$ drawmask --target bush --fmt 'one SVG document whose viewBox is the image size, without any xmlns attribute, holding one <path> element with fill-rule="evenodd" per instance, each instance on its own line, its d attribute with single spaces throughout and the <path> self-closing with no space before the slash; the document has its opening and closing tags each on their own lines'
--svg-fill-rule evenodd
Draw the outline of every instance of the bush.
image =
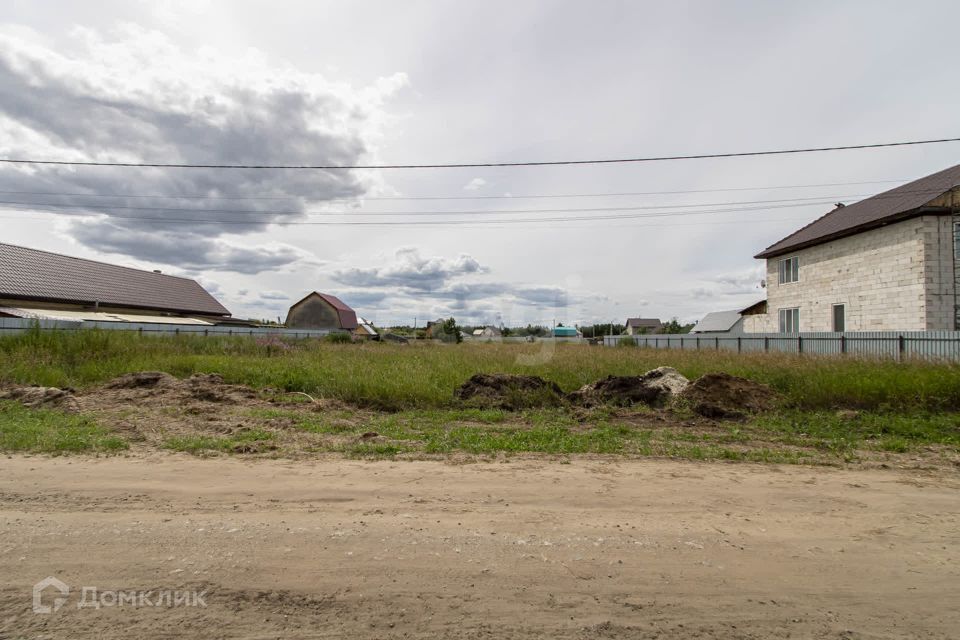
<svg viewBox="0 0 960 640">
<path fill-rule="evenodd" d="M 338 344 L 347 344 L 353 342 L 352 337 L 349 333 L 341 332 L 334 332 L 325 336 L 324 340 L 329 343 Z"/>
<path fill-rule="evenodd" d="M 636 347 L 637 345 L 636 341 L 632 337 L 628 336 L 623 336 L 618 340 L 617 345 L 620 347 Z"/>
</svg>

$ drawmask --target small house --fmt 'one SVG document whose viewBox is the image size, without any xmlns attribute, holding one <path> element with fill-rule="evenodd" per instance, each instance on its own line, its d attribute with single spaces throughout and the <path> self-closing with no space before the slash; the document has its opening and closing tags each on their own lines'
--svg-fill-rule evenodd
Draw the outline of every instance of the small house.
<svg viewBox="0 0 960 640">
<path fill-rule="evenodd" d="M 335 296 L 314 291 L 290 307 L 285 323 L 287 328 L 341 330 L 353 333 L 359 325 L 355 311 Z"/>
<path fill-rule="evenodd" d="M 497 327 L 491 326 L 485 326 L 487 327 L 477 328 L 473 330 L 472 335 L 474 338 L 483 339 L 501 338 L 501 331 Z"/>
<path fill-rule="evenodd" d="M 627 318 L 625 325 L 625 335 L 651 334 L 660 333 L 662 329 L 662 324 L 659 318 Z"/>
<path fill-rule="evenodd" d="M 736 334 L 743 333 L 743 319 L 739 310 L 730 310 L 707 313 L 690 331 L 691 334 Z"/>
</svg>

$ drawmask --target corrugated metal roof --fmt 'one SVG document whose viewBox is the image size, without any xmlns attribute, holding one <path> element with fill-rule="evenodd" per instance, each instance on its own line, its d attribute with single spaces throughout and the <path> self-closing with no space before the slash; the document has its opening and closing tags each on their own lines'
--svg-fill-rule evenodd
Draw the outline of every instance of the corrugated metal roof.
<svg viewBox="0 0 960 640">
<path fill-rule="evenodd" d="M 710 312 L 691 329 L 690 333 L 717 332 L 725 332 L 730 330 L 737 322 L 742 315 L 737 310 Z"/>
<path fill-rule="evenodd" d="M 960 164 L 850 205 L 837 208 L 757 254 L 755 258 L 768 258 L 801 248 L 824 242 L 920 214 L 926 204 L 960 184 Z"/>
<path fill-rule="evenodd" d="M 222 316 L 229 316 L 230 312 L 215 299 L 194 280 L 7 244 L 0 243 L 0 298 L 5 298 L 101 305 Z"/>
</svg>

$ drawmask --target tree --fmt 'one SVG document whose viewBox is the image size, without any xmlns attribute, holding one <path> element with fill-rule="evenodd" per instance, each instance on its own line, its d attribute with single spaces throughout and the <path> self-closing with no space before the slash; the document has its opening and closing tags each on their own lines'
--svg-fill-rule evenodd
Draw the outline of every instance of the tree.
<svg viewBox="0 0 960 640">
<path fill-rule="evenodd" d="M 444 342 L 450 342 L 461 343 L 463 339 L 461 328 L 457 324 L 455 318 L 451 317 L 444 320 L 440 326 L 439 330 L 434 332 L 434 336 Z"/>
<path fill-rule="evenodd" d="M 689 324 L 681 325 L 679 322 L 677 317 L 673 317 L 671 320 L 663 324 L 661 332 L 665 334 L 683 334 L 688 333 L 693 328 L 694 324 Z"/>
</svg>

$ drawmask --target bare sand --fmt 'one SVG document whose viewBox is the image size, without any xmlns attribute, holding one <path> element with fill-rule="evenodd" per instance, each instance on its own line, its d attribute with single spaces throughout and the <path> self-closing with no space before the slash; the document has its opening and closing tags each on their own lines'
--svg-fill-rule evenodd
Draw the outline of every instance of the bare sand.
<svg viewBox="0 0 960 640">
<path fill-rule="evenodd" d="M 363 462 L 331 458 L 308 461 L 203 459 L 166 453 L 124 457 L 0 457 L 0 638 L 295 638 L 318 637 L 383 638 L 960 638 L 960 478 L 956 473 L 583 458 L 566 463 L 536 459 L 458 465 L 435 461 Z M 206 606 L 114 606 L 78 608 L 83 586 L 125 591 L 204 590 Z M 50 575 L 72 587 L 66 604 L 52 614 L 32 612 L 31 586 Z"/>
</svg>

